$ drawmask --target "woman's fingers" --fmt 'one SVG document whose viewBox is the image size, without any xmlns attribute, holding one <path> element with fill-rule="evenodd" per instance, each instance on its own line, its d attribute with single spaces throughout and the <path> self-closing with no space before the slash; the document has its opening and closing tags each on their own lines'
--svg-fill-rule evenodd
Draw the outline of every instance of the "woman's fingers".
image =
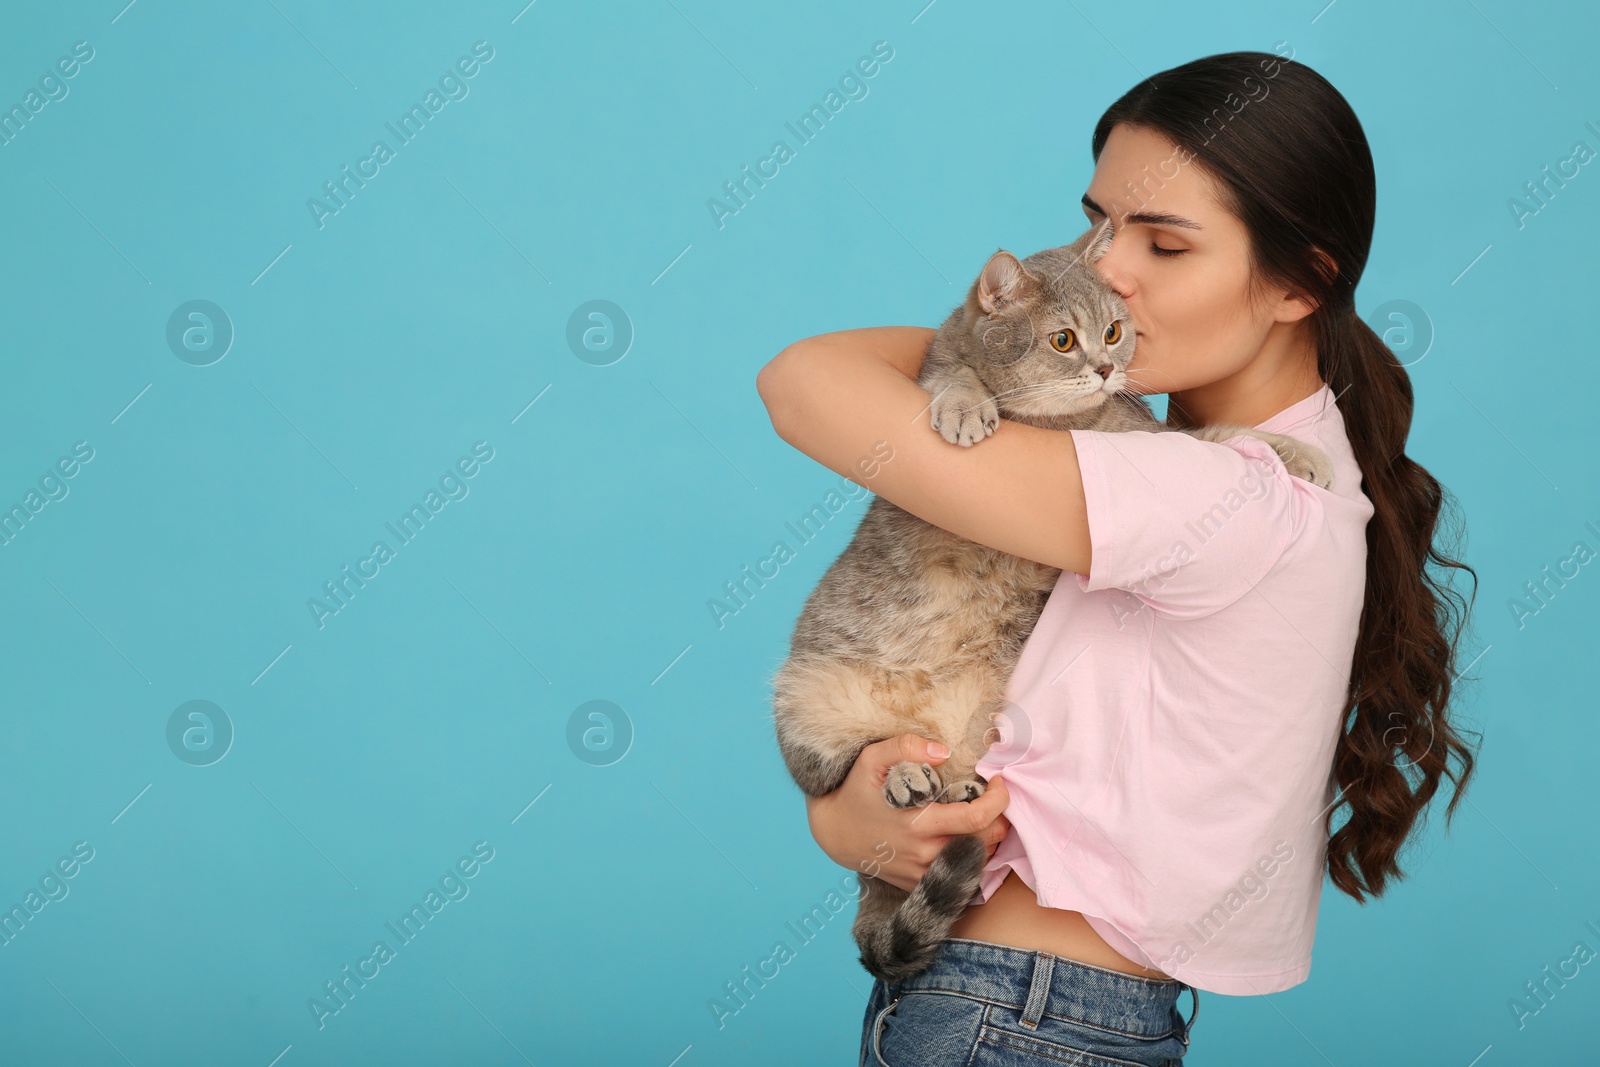
<svg viewBox="0 0 1600 1067">
<path fill-rule="evenodd" d="M 982 834 L 986 849 L 986 855 L 992 856 L 1000 843 L 1009 832 L 1011 824 L 1002 813 Z"/>
<path fill-rule="evenodd" d="M 993 834 L 993 843 L 997 845 L 1009 823 L 1004 823 L 998 834 L 994 834 L 996 821 L 1004 819 L 1002 813 L 1009 802 L 1009 794 L 1002 779 L 997 776 L 990 780 L 983 794 L 975 800 L 945 804 L 934 803 L 920 809 L 912 824 L 917 833 L 927 836 L 974 834 L 984 835 L 987 844 Z"/>
<path fill-rule="evenodd" d="M 938 743 L 916 734 L 900 734 L 866 746 L 856 760 L 859 766 L 865 759 L 875 772 L 880 783 L 887 775 L 888 769 L 898 762 L 905 761 L 924 763 L 936 766 L 948 757 L 948 751 L 937 755 L 928 746 Z"/>
</svg>

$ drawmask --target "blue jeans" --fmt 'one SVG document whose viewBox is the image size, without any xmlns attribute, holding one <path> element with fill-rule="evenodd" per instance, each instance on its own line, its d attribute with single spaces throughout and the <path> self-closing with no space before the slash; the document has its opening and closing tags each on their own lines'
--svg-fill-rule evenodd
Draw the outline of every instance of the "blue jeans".
<svg viewBox="0 0 1600 1067">
<path fill-rule="evenodd" d="M 1015 1067 L 1048 1063 L 1092 1067 L 1180 1067 L 1198 1009 L 1198 990 L 1176 979 L 1153 980 L 1044 953 L 963 938 L 944 938 L 928 970 L 891 986 L 876 979 L 865 1013 L 859 1067 Z M 1194 1007 L 1186 1023 L 1176 1006 L 1181 991 L 1191 992 Z"/>
</svg>

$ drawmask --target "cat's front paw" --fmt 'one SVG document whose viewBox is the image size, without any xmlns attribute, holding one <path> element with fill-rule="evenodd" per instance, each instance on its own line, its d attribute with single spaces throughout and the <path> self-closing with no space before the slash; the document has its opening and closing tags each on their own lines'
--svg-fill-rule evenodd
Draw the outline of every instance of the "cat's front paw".
<svg viewBox="0 0 1600 1067">
<path fill-rule="evenodd" d="M 930 424 L 946 441 L 968 447 L 997 429 L 999 417 L 998 407 L 993 398 L 980 389 L 961 384 L 956 384 L 936 393 L 930 405 Z"/>
<path fill-rule="evenodd" d="M 1308 481 L 1324 489 L 1329 489 L 1333 482 L 1333 469 L 1331 461 L 1319 447 L 1290 438 L 1276 445 L 1275 449 L 1289 474 Z"/>
<path fill-rule="evenodd" d="M 974 779 L 957 782 L 948 787 L 938 800 L 943 803 L 956 803 L 974 800 L 983 795 L 987 785 L 982 781 Z"/>
<path fill-rule="evenodd" d="M 929 803 L 940 790 L 940 781 L 937 771 L 928 764 L 901 760 L 890 768 L 883 789 L 884 797 L 890 806 L 896 808 L 920 807 Z"/>
</svg>

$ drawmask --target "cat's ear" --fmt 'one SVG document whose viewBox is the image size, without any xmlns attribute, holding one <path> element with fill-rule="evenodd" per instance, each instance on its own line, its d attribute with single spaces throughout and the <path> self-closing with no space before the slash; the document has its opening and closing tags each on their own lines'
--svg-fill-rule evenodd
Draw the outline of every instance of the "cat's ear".
<svg viewBox="0 0 1600 1067">
<path fill-rule="evenodd" d="M 1095 229 L 1089 238 L 1084 255 L 1087 262 L 1094 263 L 1103 257 L 1109 250 L 1113 237 L 1112 220 L 1108 217 Z"/>
<path fill-rule="evenodd" d="M 1004 250 L 999 250 L 990 257 L 976 283 L 978 303 L 985 313 L 991 315 L 1013 305 L 1032 294 L 1037 286 L 1037 282 L 1022 266 L 1015 256 Z"/>
</svg>

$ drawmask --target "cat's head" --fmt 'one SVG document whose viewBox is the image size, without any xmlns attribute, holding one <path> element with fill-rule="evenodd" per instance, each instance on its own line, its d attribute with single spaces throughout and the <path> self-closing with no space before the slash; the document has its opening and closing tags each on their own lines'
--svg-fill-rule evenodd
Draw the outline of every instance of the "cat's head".
<svg viewBox="0 0 1600 1067">
<path fill-rule="evenodd" d="M 963 355 L 996 398 L 1002 414 L 1033 416 L 1071 415 L 1094 408 L 1129 386 L 1125 370 L 1135 351 L 1135 330 L 1127 306 L 1092 266 L 1110 246 L 1111 231 L 1109 219 L 1067 245 L 1039 251 L 1020 261 L 1008 251 L 995 251 L 973 284 L 967 299 Z"/>
</svg>

